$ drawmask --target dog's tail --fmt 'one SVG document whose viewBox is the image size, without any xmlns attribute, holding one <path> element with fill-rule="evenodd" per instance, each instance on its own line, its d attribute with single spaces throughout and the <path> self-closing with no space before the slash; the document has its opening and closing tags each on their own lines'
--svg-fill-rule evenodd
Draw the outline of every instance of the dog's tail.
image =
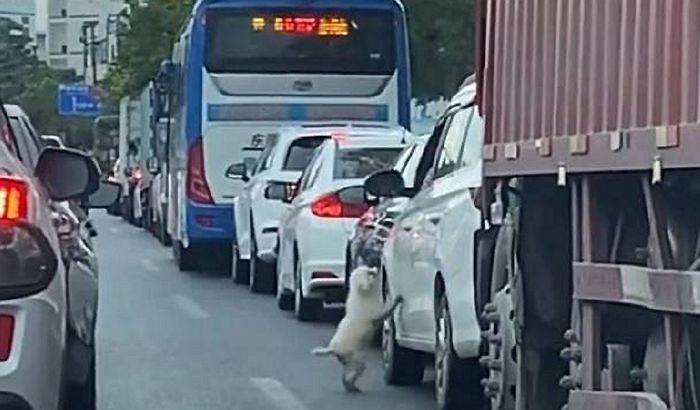
<svg viewBox="0 0 700 410">
<path fill-rule="evenodd" d="M 312 349 L 311 353 L 314 355 L 319 356 L 330 356 L 334 354 L 333 350 L 327 347 L 317 347 L 313 349 Z"/>
</svg>

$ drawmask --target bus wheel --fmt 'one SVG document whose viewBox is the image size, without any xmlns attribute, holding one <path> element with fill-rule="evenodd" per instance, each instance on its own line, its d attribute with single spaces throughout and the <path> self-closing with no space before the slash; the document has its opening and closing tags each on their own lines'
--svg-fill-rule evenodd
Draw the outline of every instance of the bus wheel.
<svg viewBox="0 0 700 410">
<path fill-rule="evenodd" d="M 196 270 L 196 252 L 193 247 L 185 248 L 181 241 L 176 241 L 173 246 L 173 252 L 176 263 L 180 271 L 184 272 Z"/>
</svg>

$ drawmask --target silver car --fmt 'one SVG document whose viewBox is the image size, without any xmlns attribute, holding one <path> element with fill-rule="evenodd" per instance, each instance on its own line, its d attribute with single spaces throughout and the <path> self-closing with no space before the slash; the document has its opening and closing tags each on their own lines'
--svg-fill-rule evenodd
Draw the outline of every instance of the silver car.
<svg viewBox="0 0 700 410">
<path fill-rule="evenodd" d="M 8 106 L 10 113 L 0 108 L 0 166 L 5 171 L 0 177 L 0 409 L 56 410 L 60 409 L 95 410 L 94 324 L 96 315 L 97 283 L 95 260 L 90 248 L 90 234 L 86 227 L 87 219 L 80 205 L 108 206 L 119 195 L 120 186 L 99 182 L 99 169 L 91 158 L 77 151 L 43 146 L 24 113 L 17 106 Z"/>
</svg>

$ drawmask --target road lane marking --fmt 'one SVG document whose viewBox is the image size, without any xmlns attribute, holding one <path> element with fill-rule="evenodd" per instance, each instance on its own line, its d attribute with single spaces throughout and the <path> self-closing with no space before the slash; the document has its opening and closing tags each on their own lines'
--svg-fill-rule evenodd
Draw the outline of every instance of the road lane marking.
<svg viewBox="0 0 700 410">
<path fill-rule="evenodd" d="M 154 272 L 160 271 L 160 268 L 150 259 L 143 259 L 142 262 L 146 270 Z"/>
<path fill-rule="evenodd" d="M 209 316 L 207 312 L 198 304 L 190 298 L 184 295 L 179 294 L 172 295 L 173 300 L 178 307 L 186 314 L 190 317 L 194 319 L 207 319 Z"/>
<path fill-rule="evenodd" d="M 251 378 L 252 383 L 271 401 L 278 410 L 309 410 L 307 406 L 302 403 L 299 399 L 278 380 L 271 378 Z"/>
</svg>

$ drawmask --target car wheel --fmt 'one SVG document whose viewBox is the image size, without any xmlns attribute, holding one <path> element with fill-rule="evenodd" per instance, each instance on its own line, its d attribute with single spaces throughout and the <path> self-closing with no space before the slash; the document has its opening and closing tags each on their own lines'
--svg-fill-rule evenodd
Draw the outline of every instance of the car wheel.
<svg viewBox="0 0 700 410">
<path fill-rule="evenodd" d="M 299 321 L 308 322 L 316 320 L 322 308 L 322 301 L 317 299 L 312 299 L 304 297 L 302 287 L 302 281 L 301 277 L 302 273 L 300 260 L 297 260 L 295 267 L 295 274 L 296 282 L 294 296 L 294 307 L 295 315 Z"/>
<path fill-rule="evenodd" d="M 484 401 L 480 381 L 482 371 L 477 359 L 471 359 L 465 360 L 458 357 L 454 349 L 452 339 L 453 331 L 447 298 L 443 293 L 440 297 L 436 306 L 435 367 L 435 394 L 438 410 L 451 410 L 464 409 L 468 407 L 475 409 L 482 409 Z"/>
<path fill-rule="evenodd" d="M 251 255 L 249 267 L 249 288 L 252 293 L 273 293 L 274 289 L 274 276 L 273 264 L 267 263 L 262 260 L 258 257 L 258 249 L 254 234 L 251 237 Z M 251 234 L 253 231 L 251 226 L 251 228 Z"/>
<path fill-rule="evenodd" d="M 176 241 L 173 246 L 173 250 L 174 258 L 179 270 L 183 272 L 192 271 L 196 270 L 197 266 L 196 261 L 196 251 L 193 247 L 185 248 L 181 241 Z"/>
<path fill-rule="evenodd" d="M 416 385 L 421 383 L 424 377 L 425 364 L 424 355 L 420 352 L 399 346 L 396 340 L 396 329 L 393 315 L 385 320 L 382 327 L 382 363 L 385 383 L 389 385 Z M 389 299 L 388 292 L 385 298 Z"/>
<path fill-rule="evenodd" d="M 231 273 L 232 281 L 236 284 L 244 285 L 248 284 L 249 280 L 249 261 L 240 258 L 240 253 L 238 247 L 234 245 L 233 247 L 232 256 Z"/>
<path fill-rule="evenodd" d="M 65 401 L 63 406 L 64 410 L 94 410 L 97 408 L 96 389 L 96 357 L 93 351 L 93 358 L 88 375 L 83 383 L 76 385 L 71 385 L 67 386 Z"/>
<path fill-rule="evenodd" d="M 295 301 L 294 297 L 294 293 L 282 288 L 281 284 L 278 283 L 277 286 L 277 296 L 276 294 L 278 308 L 283 311 L 290 311 L 294 309 L 294 305 Z"/>
</svg>

